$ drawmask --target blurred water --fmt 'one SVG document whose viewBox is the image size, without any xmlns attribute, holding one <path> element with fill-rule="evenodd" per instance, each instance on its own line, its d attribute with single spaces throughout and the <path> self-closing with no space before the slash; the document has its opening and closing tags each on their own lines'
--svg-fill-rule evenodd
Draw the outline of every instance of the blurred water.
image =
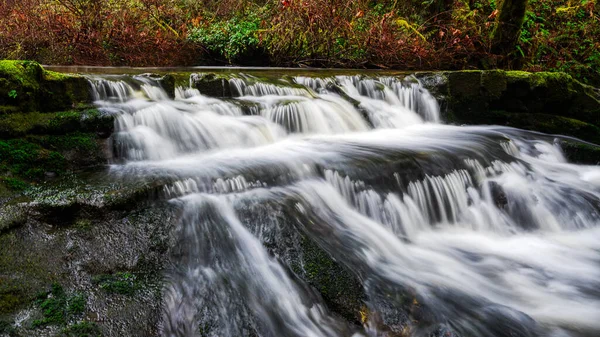
<svg viewBox="0 0 600 337">
<path fill-rule="evenodd" d="M 297 76 L 273 83 L 242 75 L 227 80 L 234 97 L 227 99 L 208 98 L 195 88 L 178 88 L 173 101 L 150 79 L 91 78 L 98 107 L 117 116 L 112 148 L 116 159 L 111 172 L 165 182 L 164 192 L 183 208 L 164 296 L 164 336 L 600 336 L 600 169 L 595 166 L 580 166 L 567 162 L 552 138 L 520 130 L 493 126 L 460 127 L 442 124 L 437 101 L 413 78 L 350 76 L 313 77 Z M 354 274 L 364 289 L 369 314 L 361 326 L 344 320 L 331 311 L 318 293 L 294 273 L 288 258 L 274 255 L 266 246 L 267 232 L 287 227 L 304 235 Z M 407 317 L 401 330 L 386 327 L 395 314 Z M 272 205 L 279 205 L 279 213 L 264 217 Z M 412 299 L 409 306 L 398 298 Z"/>
</svg>

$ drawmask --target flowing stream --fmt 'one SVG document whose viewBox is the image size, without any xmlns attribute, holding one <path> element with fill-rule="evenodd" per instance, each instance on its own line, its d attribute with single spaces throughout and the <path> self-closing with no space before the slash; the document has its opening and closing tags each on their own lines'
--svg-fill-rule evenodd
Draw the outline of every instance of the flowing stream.
<svg viewBox="0 0 600 337">
<path fill-rule="evenodd" d="M 437 101 L 413 78 L 348 76 L 316 77 L 287 77 L 271 82 L 240 74 L 223 83 L 230 86 L 232 98 L 222 99 L 208 97 L 192 87 L 179 87 L 173 100 L 152 79 L 141 76 L 90 78 L 98 107 L 107 113 L 116 114 L 116 130 L 111 139 L 115 163 L 110 168 L 114 175 L 139 177 L 164 184 L 164 195 L 182 207 L 164 293 L 163 336 L 535 336 L 600 336 L 600 168 L 567 163 L 553 137 L 499 126 L 453 126 L 442 123 Z M 359 282 L 363 305 L 359 321 L 343 318 L 304 277 L 308 266 L 302 265 L 302 240 L 307 240 Z"/>
</svg>

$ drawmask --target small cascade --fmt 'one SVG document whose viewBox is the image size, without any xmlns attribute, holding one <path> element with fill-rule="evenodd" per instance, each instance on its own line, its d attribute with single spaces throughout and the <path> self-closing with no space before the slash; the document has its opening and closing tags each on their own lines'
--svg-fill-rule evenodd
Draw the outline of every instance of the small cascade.
<svg viewBox="0 0 600 337">
<path fill-rule="evenodd" d="M 135 89 L 124 81 L 120 80 L 108 80 L 103 78 L 95 77 L 89 77 L 88 80 L 92 88 L 92 94 L 94 101 L 105 101 L 124 102 L 130 99 L 133 96 Z"/>
<path fill-rule="evenodd" d="M 248 80 L 237 78 L 229 79 L 230 86 L 235 89 L 237 96 L 254 96 L 258 97 L 263 96 L 291 96 L 312 97 L 309 91 L 303 88 L 287 87 L 282 85 L 278 85 L 252 80 L 251 82 L 247 82 Z"/>
<path fill-rule="evenodd" d="M 421 84 L 415 77 L 409 77 L 403 81 L 399 81 L 398 79 L 391 77 L 384 77 L 379 80 L 392 90 L 393 94 L 386 91 L 386 100 L 394 104 L 399 104 L 408 108 L 409 110 L 414 111 L 424 118 L 424 120 L 436 123 L 440 121 L 439 110 L 439 105 L 436 100 Z"/>
<path fill-rule="evenodd" d="M 311 303 L 308 288 L 298 286 L 279 263 L 269 255 L 258 239 L 245 228 L 236 216 L 232 207 L 218 197 L 195 194 L 182 199 L 185 204 L 180 230 L 176 267 L 171 277 L 174 281 L 166 291 L 164 327 L 163 333 L 168 336 L 195 336 L 200 326 L 207 326 L 215 330 L 211 335 L 244 336 L 252 335 L 252 330 L 260 335 L 271 336 L 323 337 L 330 336 L 352 336 L 352 331 L 349 325 L 332 316 L 321 303 Z M 252 316 L 260 321 L 253 323 Z M 244 317 L 251 322 L 243 322 Z M 187 293 L 192 296 L 180 296 Z"/>
<path fill-rule="evenodd" d="M 90 78 L 98 106 L 116 116 L 111 148 L 115 158 L 110 173 L 154 182 L 181 211 L 163 293 L 162 335 L 170 337 L 213 336 L 343 336 L 455 336 L 536 337 L 549 336 L 584 337 L 600 335 L 600 254 L 600 168 L 570 164 L 550 136 L 499 126 L 444 126 L 436 100 L 416 79 L 373 76 L 302 76 L 268 79 L 240 74 L 226 77 L 234 97 L 214 98 L 190 85 L 176 88 L 174 99 L 168 97 L 155 80 L 147 76 Z"/>
<path fill-rule="evenodd" d="M 306 133 L 329 134 L 341 133 L 355 131 L 364 131 L 368 130 L 368 126 L 357 110 L 343 101 L 337 100 L 333 97 L 323 97 L 322 99 L 316 100 L 300 100 L 277 105 L 261 110 L 261 115 L 275 123 L 284 126 L 288 132 L 295 133 Z"/>
</svg>

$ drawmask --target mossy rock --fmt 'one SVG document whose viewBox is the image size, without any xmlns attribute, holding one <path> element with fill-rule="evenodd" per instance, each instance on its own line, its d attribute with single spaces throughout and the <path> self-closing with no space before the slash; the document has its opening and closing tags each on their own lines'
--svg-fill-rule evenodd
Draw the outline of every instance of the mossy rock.
<svg viewBox="0 0 600 337">
<path fill-rule="evenodd" d="M 481 83 L 483 91 L 483 94 L 491 99 L 497 99 L 501 97 L 503 92 L 507 89 L 507 79 L 506 72 L 501 70 L 495 70 L 491 71 L 487 71 L 482 73 Z"/>
<path fill-rule="evenodd" d="M 93 282 L 99 285 L 99 287 L 108 293 L 114 294 L 127 295 L 133 295 L 135 291 L 141 288 L 139 283 L 138 278 L 135 274 L 128 272 L 119 272 L 114 274 L 106 274 L 98 275 L 93 278 Z"/>
<path fill-rule="evenodd" d="M 170 74 L 161 75 L 150 73 L 145 73 L 147 74 L 136 75 L 140 77 L 145 77 L 154 81 L 164 90 L 171 99 L 174 99 L 175 95 L 176 77 Z"/>
<path fill-rule="evenodd" d="M 571 140 L 563 140 L 559 143 L 568 161 L 578 164 L 589 165 L 600 165 L 600 146 L 597 145 L 584 143 Z"/>
<path fill-rule="evenodd" d="M 47 285 L 55 281 L 58 277 L 57 272 L 63 262 L 52 252 L 60 247 L 61 243 L 51 245 L 39 246 L 39 242 L 35 242 L 31 238 L 24 242 L 22 238 L 13 231 L 0 234 L 0 280 L 0 319 L 28 306 L 35 299 L 37 294 L 46 289 Z"/>
<path fill-rule="evenodd" d="M 63 74 L 44 70 L 38 63 L 30 61 L 23 61 L 1 60 L 0 65 L 0 112 L 5 113 L 41 111 L 58 111 L 68 109 L 79 103 L 91 101 L 89 84 L 83 76 Z"/>
<path fill-rule="evenodd" d="M 428 81 L 423 79 L 431 78 L 437 73 L 427 74 L 416 74 L 426 88 L 433 92 L 447 92 L 446 115 L 453 118 L 447 118 L 448 122 L 469 123 L 481 123 L 490 124 L 499 117 L 494 112 L 503 111 L 514 113 L 541 114 L 557 116 L 579 120 L 600 127 L 600 90 L 594 88 L 581 83 L 574 79 L 568 74 L 557 72 L 543 72 L 533 73 L 518 71 L 488 70 L 490 71 L 468 70 L 466 71 L 450 71 L 440 73 L 449 80 L 446 84 L 439 84 L 434 81 Z M 541 124 L 537 123 L 536 130 L 553 133 L 564 133 L 554 127 L 547 129 L 542 128 Z M 524 118 L 511 124 L 521 124 Z M 589 134 L 584 137 L 590 140 Z"/>
<path fill-rule="evenodd" d="M 0 106 L 10 106 L 15 107 L 20 111 L 33 111 L 39 109 L 38 99 L 40 91 L 40 83 L 42 79 L 43 69 L 38 63 L 27 61 L 20 61 L 0 60 Z"/>
<path fill-rule="evenodd" d="M 99 327 L 95 322 L 84 321 L 79 323 L 74 324 L 62 330 L 61 336 L 70 337 L 99 337 L 103 335 Z"/>
<path fill-rule="evenodd" d="M 18 113 L 0 115 L 0 139 L 14 138 L 21 137 L 28 135 L 39 135 L 43 134 L 62 135 L 74 132 L 93 132 L 102 138 L 107 138 L 112 133 L 114 126 L 114 121 L 113 116 L 104 114 L 95 109 L 87 109 L 83 110 L 73 110 L 58 112 L 42 113 L 38 112 Z"/>
<path fill-rule="evenodd" d="M 229 83 L 228 79 L 215 75 L 217 74 L 210 73 L 206 74 L 190 74 L 190 83 L 192 87 L 198 89 L 202 95 L 219 98 L 227 98 L 232 97 L 232 92 Z"/>
<path fill-rule="evenodd" d="M 449 81 L 449 94 L 455 99 L 459 99 L 475 96 L 480 94 L 482 71 L 460 71 L 458 72 L 446 72 L 445 74 Z"/>
<path fill-rule="evenodd" d="M 42 78 L 40 95 L 39 100 L 39 107 L 41 111 L 58 111 L 71 108 L 81 102 L 91 102 L 91 97 L 90 84 L 83 76 L 75 75 L 70 75 L 48 71 L 44 71 Z"/>
<path fill-rule="evenodd" d="M 0 175 L 31 181 L 37 181 L 71 172 L 75 172 L 97 166 L 104 165 L 107 161 L 103 148 L 105 142 L 98 139 L 94 133 L 87 133 L 75 132 L 63 135 L 33 135 L 16 139 L 0 140 Z"/>
<path fill-rule="evenodd" d="M 331 310 L 352 322 L 359 323 L 361 319 L 360 313 L 363 307 L 366 299 L 362 285 L 354 275 L 344 267 L 336 262 L 324 251 L 308 238 L 304 238 L 301 244 L 303 268 L 300 272 L 308 283 L 317 289 Z"/>
<path fill-rule="evenodd" d="M 593 143 L 600 144 L 600 128 L 592 124 L 580 121 L 576 119 L 553 115 L 545 114 L 519 113 L 515 113 L 500 111 L 492 111 L 486 114 L 482 114 L 477 118 L 469 121 L 478 124 L 488 124 L 503 125 L 523 129 L 531 130 L 551 134 L 571 136 Z"/>
<path fill-rule="evenodd" d="M 480 98 L 483 96 L 481 84 L 482 78 L 482 71 L 461 71 L 459 72 L 443 72 L 444 76 L 448 79 L 448 102 L 450 110 L 455 113 L 469 116 L 473 114 L 487 109 L 487 101 Z"/>
</svg>

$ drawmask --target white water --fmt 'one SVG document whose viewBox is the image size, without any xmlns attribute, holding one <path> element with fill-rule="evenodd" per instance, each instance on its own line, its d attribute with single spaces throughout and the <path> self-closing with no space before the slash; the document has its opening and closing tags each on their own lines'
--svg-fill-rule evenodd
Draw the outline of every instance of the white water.
<svg viewBox="0 0 600 337">
<path fill-rule="evenodd" d="M 235 97 L 225 100 L 210 98 L 193 88 L 178 88 L 174 101 L 147 79 L 132 83 L 94 79 L 98 106 L 118 115 L 112 144 L 118 162 L 111 169 L 116 174 L 163 181 L 165 195 L 181 205 L 183 211 L 172 256 L 173 269 L 168 274 L 162 331 L 165 336 L 432 336 L 599 336 L 600 332 L 600 168 L 569 164 L 551 138 L 502 127 L 459 127 L 440 124 L 438 104 L 415 79 L 339 77 L 321 78 L 299 77 L 267 83 L 248 76 L 228 80 Z M 297 235 L 304 235 L 353 274 L 363 287 L 368 315 L 362 326 L 346 321 L 327 308 L 328 304 L 296 269 L 301 247 L 293 243 Z"/>
</svg>

